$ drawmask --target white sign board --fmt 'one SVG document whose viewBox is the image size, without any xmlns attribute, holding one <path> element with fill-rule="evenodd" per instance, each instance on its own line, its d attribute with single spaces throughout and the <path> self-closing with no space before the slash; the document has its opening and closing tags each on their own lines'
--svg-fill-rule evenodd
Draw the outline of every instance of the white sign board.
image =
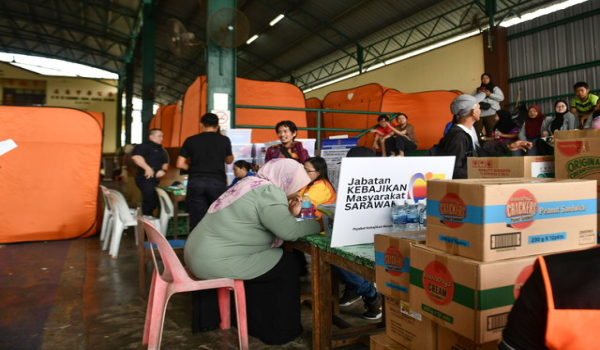
<svg viewBox="0 0 600 350">
<path fill-rule="evenodd" d="M 449 157 L 387 157 L 359 158 L 343 158 L 338 186 L 337 198 L 333 228 L 331 246 L 335 247 L 360 244 L 373 243 L 375 234 L 392 232 L 391 212 L 392 208 L 392 202 L 409 199 L 417 200 L 426 198 L 426 181 L 448 179 L 452 178 L 455 156 Z"/>
</svg>

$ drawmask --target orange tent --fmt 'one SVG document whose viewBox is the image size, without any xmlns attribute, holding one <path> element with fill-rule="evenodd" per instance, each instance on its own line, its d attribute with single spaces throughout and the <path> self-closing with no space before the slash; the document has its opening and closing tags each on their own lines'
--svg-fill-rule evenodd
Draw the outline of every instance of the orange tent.
<svg viewBox="0 0 600 350">
<path fill-rule="evenodd" d="M 97 232 L 97 215 L 102 145 L 102 129 L 98 120 L 89 113 L 77 109 L 46 107 L 18 107 L 0 106 L 0 141 L 11 139 L 16 143 L 17 147 L 0 156 L 0 243 L 67 239 L 92 235 Z"/>
<path fill-rule="evenodd" d="M 383 112 L 402 112 L 408 116 L 408 122 L 414 126 L 416 135 L 418 142 L 418 149 L 428 149 L 439 142 L 442 137 L 446 124 L 452 120 L 452 115 L 450 111 L 450 105 L 456 96 L 463 93 L 456 91 L 433 91 L 414 93 L 403 93 L 393 89 L 389 89 L 384 93 L 381 110 Z"/>
<path fill-rule="evenodd" d="M 243 105 L 301 108 L 306 108 L 305 97 L 297 86 L 287 83 L 255 81 L 237 78 L 236 83 L 236 105 Z M 206 85 L 206 76 L 200 76 L 189 86 L 184 96 L 182 112 L 178 115 L 176 110 L 173 122 L 173 136 L 170 144 L 163 142 L 164 147 L 181 147 L 186 138 L 198 133 L 200 129 L 199 123 L 202 115 L 207 112 Z M 253 129 L 252 136 L 252 143 L 259 143 L 278 139 L 273 127 L 281 120 L 291 120 L 299 127 L 307 127 L 306 115 L 305 111 L 293 111 L 258 109 L 239 108 L 236 111 L 236 125 L 255 125 L 268 126 L 270 129 Z M 298 138 L 307 138 L 307 132 L 303 130 L 298 132 Z M 165 124 L 163 120 L 163 129 Z"/>
<path fill-rule="evenodd" d="M 411 124 L 415 127 L 415 132 L 419 142 L 418 149 L 428 149 L 438 142 L 443 135 L 444 126 L 452 119 L 449 106 L 451 102 L 461 92 L 451 91 L 437 91 L 414 93 L 402 93 L 396 90 L 387 88 L 377 84 L 368 84 L 356 88 L 332 92 L 327 95 L 323 101 L 323 108 L 337 110 L 351 110 L 390 113 L 396 113 L 401 112 L 407 115 Z M 325 128 L 369 129 L 377 124 L 377 114 L 351 114 L 336 112 L 324 113 Z M 371 147 L 374 135 L 370 133 L 363 136 L 359 141 L 359 145 Z M 357 132 L 324 132 L 324 138 L 334 135 L 340 135 L 347 134 L 351 136 L 357 135 Z"/>
</svg>

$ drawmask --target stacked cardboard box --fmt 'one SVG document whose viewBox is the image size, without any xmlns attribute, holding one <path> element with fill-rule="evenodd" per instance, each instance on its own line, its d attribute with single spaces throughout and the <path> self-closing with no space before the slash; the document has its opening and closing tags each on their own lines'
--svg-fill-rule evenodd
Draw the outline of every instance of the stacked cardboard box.
<svg viewBox="0 0 600 350">
<path fill-rule="evenodd" d="M 402 345 L 410 349 L 418 350 L 423 349 L 435 349 L 437 345 L 437 324 L 430 319 L 412 310 L 408 303 L 392 298 L 386 296 L 385 303 L 386 335 L 393 340 Z"/>
<path fill-rule="evenodd" d="M 408 302 L 408 295 L 410 280 L 410 245 L 425 242 L 425 235 L 423 231 L 413 231 L 374 235 L 376 282 L 378 291 L 386 296 L 385 306 L 386 328 L 386 335 L 392 342 L 411 349 L 435 349 L 436 325 L 431 320 L 424 318 L 417 313 L 411 311 Z"/>
<path fill-rule="evenodd" d="M 468 158 L 468 179 L 479 178 L 502 178 L 529 177 L 555 178 L 555 165 L 553 156 L 525 156 L 523 157 L 472 157 Z"/>
<path fill-rule="evenodd" d="M 387 296 L 401 300 L 408 301 L 408 296 L 410 281 L 410 245 L 425 242 L 425 235 L 424 231 L 413 231 L 411 232 L 400 232 L 376 235 L 374 240 L 375 258 L 376 285 L 379 292 Z"/>
<path fill-rule="evenodd" d="M 587 179 L 600 181 L 600 130 L 594 129 L 590 130 L 579 130 L 557 131 L 555 134 L 555 141 L 556 177 L 562 179 Z M 599 199 L 600 197 L 600 186 L 597 186 L 597 193 Z M 600 214 L 598 217 L 599 222 L 598 226 L 600 230 Z"/>
<path fill-rule="evenodd" d="M 596 243 L 596 185 L 594 181 L 580 180 L 563 180 L 532 178 L 511 178 L 507 179 L 490 179 L 435 181 L 428 182 L 427 246 L 458 255 L 482 261 L 491 261 L 589 247 Z"/>
<path fill-rule="evenodd" d="M 418 244 L 411 246 L 410 257 L 411 263 L 409 301 L 413 310 L 438 323 L 438 349 L 462 349 L 447 344 L 456 343 L 459 336 L 467 338 L 475 346 L 462 345 L 464 349 L 487 349 L 500 339 L 509 313 L 522 285 L 533 271 L 533 265 L 538 255 L 590 247 L 596 244 L 596 181 L 522 178 L 499 179 L 428 181 L 428 209 L 426 245 Z"/>
<path fill-rule="evenodd" d="M 389 337 L 384 333 L 379 333 L 370 337 L 370 350 L 405 350 L 406 347 L 398 343 Z"/>
</svg>

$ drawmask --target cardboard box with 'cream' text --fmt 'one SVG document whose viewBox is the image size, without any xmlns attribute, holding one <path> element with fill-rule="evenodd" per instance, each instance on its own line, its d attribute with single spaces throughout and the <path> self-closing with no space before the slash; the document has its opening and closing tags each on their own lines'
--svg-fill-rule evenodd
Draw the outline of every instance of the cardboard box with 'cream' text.
<svg viewBox="0 0 600 350">
<path fill-rule="evenodd" d="M 431 318 L 435 322 L 475 342 L 480 344 L 500 339 L 510 311 L 517 297 L 521 287 L 529 277 L 533 270 L 533 265 L 537 257 L 533 256 L 489 262 L 482 262 L 446 253 L 420 244 L 411 246 L 411 281 L 409 297 L 411 308 L 425 317 Z"/>
<path fill-rule="evenodd" d="M 563 180 L 539 178 L 511 178 L 507 179 L 479 179 L 427 181 L 427 246 L 446 251 L 450 253 L 483 261 L 490 261 L 590 247 L 596 244 L 597 208 L 596 181 L 586 180 Z"/>
</svg>

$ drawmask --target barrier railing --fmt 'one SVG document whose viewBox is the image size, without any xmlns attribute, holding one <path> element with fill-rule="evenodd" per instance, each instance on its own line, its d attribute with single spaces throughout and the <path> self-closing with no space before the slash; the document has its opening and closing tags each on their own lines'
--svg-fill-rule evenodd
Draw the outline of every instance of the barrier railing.
<svg viewBox="0 0 600 350">
<path fill-rule="evenodd" d="M 397 113 L 372 112 L 366 111 L 339 110 L 325 109 L 303 108 L 281 107 L 264 106 L 242 105 L 236 105 L 236 108 L 258 109 L 271 110 L 299 111 L 308 112 L 316 112 L 317 114 L 316 127 L 298 127 L 299 130 L 317 131 L 316 149 L 320 149 L 321 141 L 321 133 L 324 131 L 359 132 L 354 137 L 359 138 L 368 133 L 378 125 L 375 125 L 368 129 L 331 128 L 320 127 L 323 113 L 334 113 L 357 114 L 390 115 L 390 121 L 397 117 Z M 266 129 L 273 129 L 275 125 L 271 125 L 267 126 L 263 125 L 239 125 L 235 123 L 235 128 Z"/>
</svg>

